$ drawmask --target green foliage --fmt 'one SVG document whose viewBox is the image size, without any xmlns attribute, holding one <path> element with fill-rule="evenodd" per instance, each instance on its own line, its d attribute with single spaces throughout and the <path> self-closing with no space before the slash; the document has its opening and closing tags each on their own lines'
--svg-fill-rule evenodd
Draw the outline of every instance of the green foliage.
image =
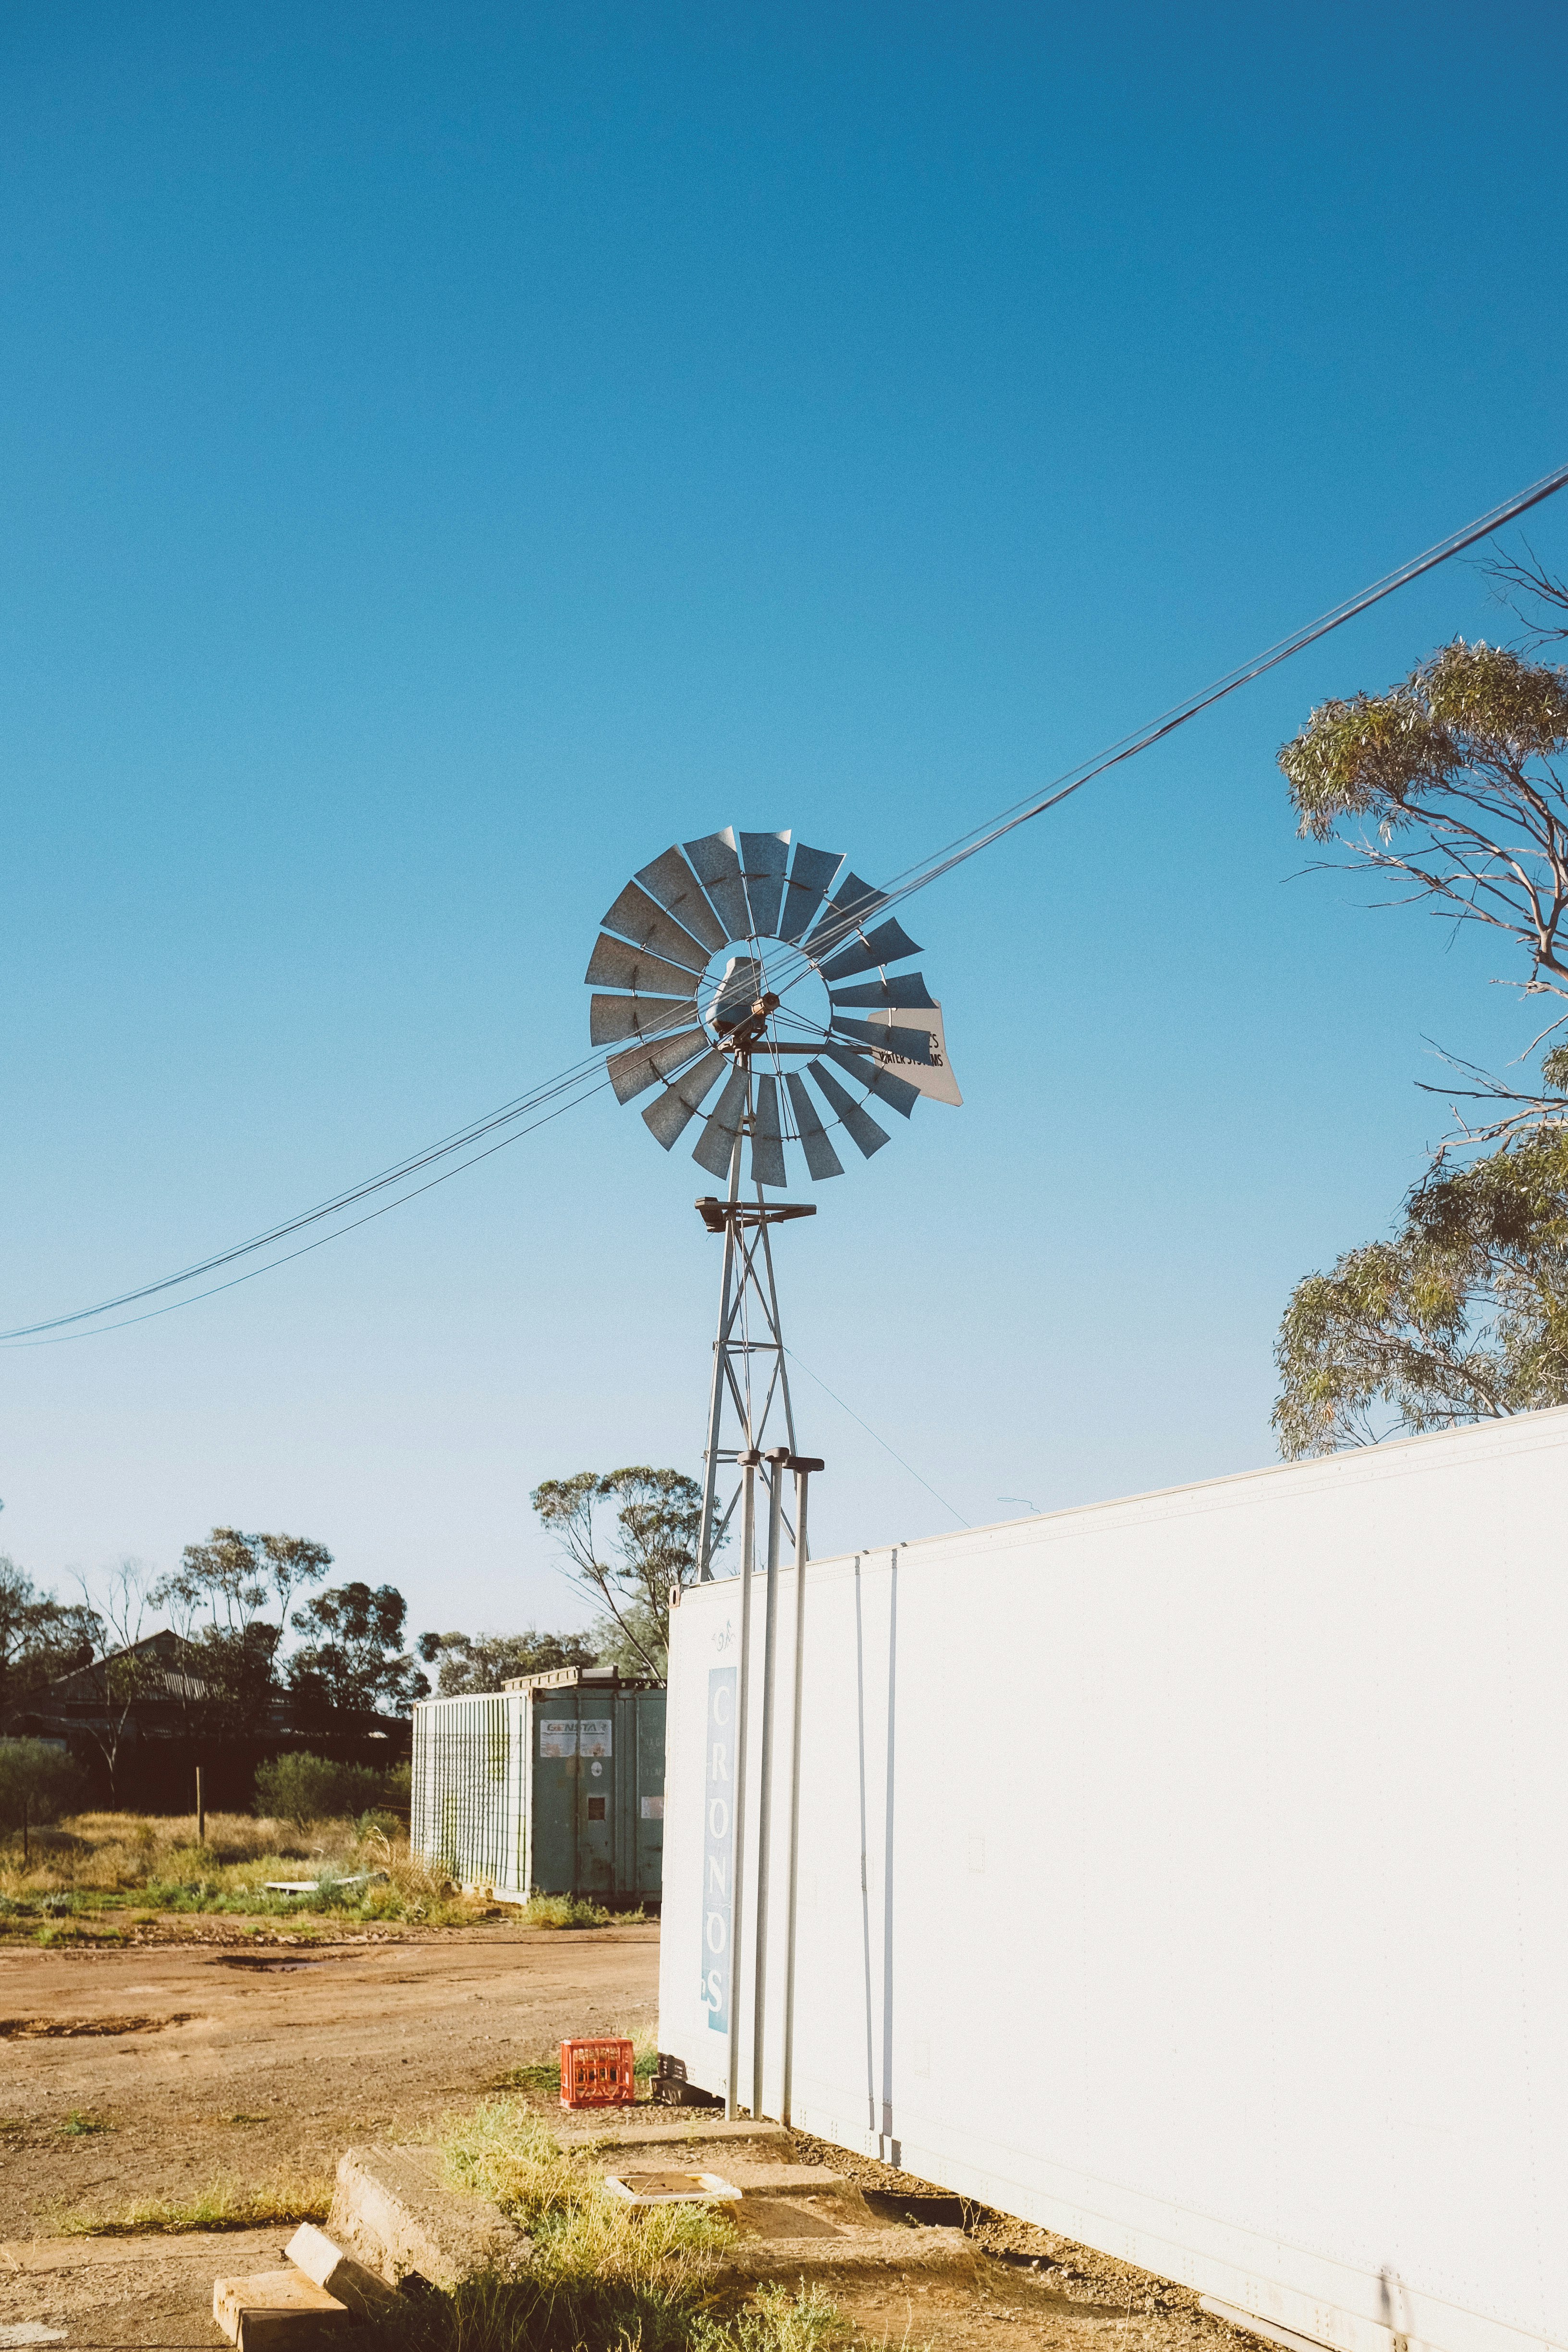
<svg viewBox="0 0 1568 2352">
<path fill-rule="evenodd" d="M 9 1556 L 0 1555 L 0 1710 L 52 1679 L 90 1662 L 100 1628 L 91 1610 L 83 1606 L 61 1604 L 50 1594 L 39 1592 L 27 1574 Z"/>
<path fill-rule="evenodd" d="M 150 1605 L 163 1612 L 184 1644 L 179 1673 L 168 1678 L 166 1694 L 178 1699 L 192 1738 L 252 1735 L 264 1725 L 277 1687 L 277 1659 L 290 1596 L 302 1586 L 321 1580 L 332 1560 L 329 1549 L 311 1539 L 278 1533 L 247 1534 L 230 1527 L 216 1527 L 205 1544 L 185 1546 L 179 1569 L 155 1581 L 147 1595 Z M 259 1613 L 269 1607 L 278 1610 L 278 1622 Z"/>
<path fill-rule="evenodd" d="M 246 1534 L 233 1528 L 217 1527 L 205 1544 L 184 1547 L 180 1569 L 157 1582 L 151 1595 L 157 1606 L 172 1606 L 189 1615 L 205 1615 L 210 1622 L 234 1630 L 248 1626 L 269 1603 L 277 1607 L 281 1622 L 292 1593 L 303 1584 L 319 1581 L 331 1563 L 331 1552 L 314 1540 L 280 1534 Z"/>
<path fill-rule="evenodd" d="M 359 1580 L 316 1594 L 290 1620 L 303 1644 L 289 1661 L 289 1683 L 306 1704 L 349 1713 L 406 1712 L 416 1699 L 428 1696 L 429 1683 L 402 1647 L 406 1604 L 401 1593 L 386 1583 L 374 1589 Z"/>
<path fill-rule="evenodd" d="M 1525 989 L 1568 998 L 1568 946 L 1560 950 L 1559 933 L 1568 908 L 1568 798 L 1552 762 L 1568 746 L 1568 670 L 1486 645 L 1455 640 L 1384 694 L 1332 700 L 1314 710 L 1305 730 L 1279 753 L 1302 835 L 1350 850 L 1352 865 L 1395 880 L 1411 898 L 1458 922 L 1482 923 L 1522 947 L 1530 961 Z"/>
<path fill-rule="evenodd" d="M 437 1665 L 437 1692 L 440 1697 L 500 1693 L 507 1681 L 571 1666 L 589 1666 L 597 1662 L 594 1643 L 576 1633 L 551 1634 L 530 1630 L 515 1634 L 424 1633 L 415 1646 L 424 1662 Z"/>
<path fill-rule="evenodd" d="M 384 1776 L 366 1766 L 332 1760 L 308 1752 L 284 1753 L 263 1762 L 256 1775 L 257 1811 L 268 1817 L 290 1821 L 301 1827 L 317 1821 L 354 1817 L 371 1811 L 384 1795 Z"/>
<path fill-rule="evenodd" d="M 1495 786 L 1518 785 L 1529 762 L 1561 751 L 1568 741 L 1568 670 L 1526 661 L 1509 650 L 1456 640 L 1385 694 L 1331 700 L 1313 711 L 1306 730 L 1279 753 L 1304 835 L 1325 842 L 1343 818 L 1369 819 L 1384 834 L 1422 823 L 1450 795 L 1463 793 L 1465 778 L 1487 777 Z"/>
<path fill-rule="evenodd" d="M 1373 1440 L 1394 1428 L 1418 1432 L 1568 1402 L 1568 1044 L 1545 1051 L 1539 1081 L 1513 1084 L 1457 1063 L 1474 1083 L 1446 1090 L 1485 1113 L 1466 1112 L 1409 1197 L 1394 1235 L 1352 1250 L 1295 1287 L 1275 1349 L 1282 1381 L 1273 1417 L 1282 1452 L 1290 1458 Z M 1385 693 L 1328 701 L 1279 755 L 1303 835 L 1346 850 L 1351 866 L 1394 883 L 1398 896 L 1459 923 L 1480 923 L 1523 952 L 1514 981 L 1524 995 L 1552 999 L 1537 1046 L 1568 1020 L 1568 796 L 1557 769 L 1568 746 L 1568 669 L 1505 649 L 1456 639 Z M 1523 589 L 1549 618 L 1535 639 L 1563 635 L 1568 589 L 1531 562 L 1489 567 L 1507 590 Z"/>
<path fill-rule="evenodd" d="M 24 1862 L 29 1858 L 29 1831 L 34 1826 L 58 1820 L 79 1794 L 82 1772 L 66 1750 L 51 1743 L 33 1738 L 0 1738 L 0 1822 L 22 1832 Z"/>
<path fill-rule="evenodd" d="M 687 1583 L 694 1572 L 702 1491 L 697 1482 L 674 1469 L 636 1465 L 602 1475 L 589 1471 L 542 1483 L 531 1496 L 535 1513 L 568 1556 L 575 1580 L 608 1611 L 608 1624 L 598 1631 L 601 1658 L 607 1645 L 616 1646 L 629 1671 L 662 1680 L 667 1673 L 670 1589 Z M 594 1511 L 603 1502 L 616 1506 L 609 1560 L 602 1559 Z"/>
<path fill-rule="evenodd" d="M 1547 1129 L 1462 1167 L 1433 1174 L 1412 1192 L 1394 1239 L 1352 1250 L 1328 1273 L 1310 1276 L 1297 1286 L 1283 1321 L 1276 1353 L 1282 1386 L 1273 1416 L 1282 1453 L 1289 1459 L 1371 1441 L 1391 1425 L 1418 1432 L 1568 1402 L 1568 1132 Z"/>
</svg>

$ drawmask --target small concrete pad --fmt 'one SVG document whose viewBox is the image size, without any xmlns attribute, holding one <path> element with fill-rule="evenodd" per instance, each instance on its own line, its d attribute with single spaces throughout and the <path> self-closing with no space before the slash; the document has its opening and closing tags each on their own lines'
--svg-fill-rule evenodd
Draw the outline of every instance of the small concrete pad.
<svg viewBox="0 0 1568 2352">
<path fill-rule="evenodd" d="M 348 2308 L 291 2265 L 285 2269 L 238 2277 L 219 2277 L 214 2284 L 213 2317 L 227 2338 L 242 2352 L 311 2352 L 311 2347 L 336 2345 L 353 2324 Z"/>
<path fill-rule="evenodd" d="M 525 2266 L 531 2254 L 531 2242 L 489 2200 L 445 2187 L 440 2151 L 426 2147 L 349 2148 L 341 2158 L 328 2226 L 329 2238 L 393 2287 L 411 2273 L 448 2293 L 482 2273 L 515 2273 Z"/>
<path fill-rule="evenodd" d="M 385 2284 L 379 2275 L 340 2248 L 324 2231 L 312 2223 L 304 2223 L 297 2230 L 285 2250 L 288 2259 L 311 2281 L 344 2305 L 358 2317 L 374 2320 L 396 2304 L 396 2291 Z"/>
<path fill-rule="evenodd" d="M 740 2205 L 727 2208 L 737 2224 L 738 2242 L 719 2259 L 718 2277 L 731 2284 L 759 2284 L 771 2278 L 809 2275 L 826 2284 L 859 2275 L 948 2275 L 969 2281 L 977 2274 L 977 2256 L 963 2231 L 954 2228 L 888 2226 L 876 2217 L 856 2183 L 823 2166 L 799 2164 L 785 2127 L 767 2121 L 725 2120 L 710 2110 L 670 2110 L 667 2120 L 605 2123 L 595 2130 L 586 2118 L 557 2133 L 562 2144 L 602 2158 L 607 2169 L 624 2168 L 633 2151 L 646 2151 L 657 2161 L 679 2160 L 693 2170 L 719 2170 L 742 2192 Z"/>
</svg>

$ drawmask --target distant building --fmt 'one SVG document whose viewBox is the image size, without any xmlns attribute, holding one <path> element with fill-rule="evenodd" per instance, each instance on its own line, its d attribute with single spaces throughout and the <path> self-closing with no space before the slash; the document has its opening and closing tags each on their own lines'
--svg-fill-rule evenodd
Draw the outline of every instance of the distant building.
<svg viewBox="0 0 1568 2352">
<path fill-rule="evenodd" d="M 195 1646 L 166 1628 L 21 1695 L 0 1710 L 0 1735 L 63 1741 L 89 1776 L 91 1801 L 140 1811 L 185 1810 L 192 1804 L 194 1767 L 202 1764 L 206 1801 L 214 1809 L 247 1810 L 258 1763 L 279 1753 L 302 1750 L 384 1769 L 409 1758 L 412 1734 L 407 1719 L 385 1715 L 345 1715 L 281 1689 L 268 1695 L 256 1721 L 226 1720 L 222 1696 L 191 1668 Z"/>
</svg>

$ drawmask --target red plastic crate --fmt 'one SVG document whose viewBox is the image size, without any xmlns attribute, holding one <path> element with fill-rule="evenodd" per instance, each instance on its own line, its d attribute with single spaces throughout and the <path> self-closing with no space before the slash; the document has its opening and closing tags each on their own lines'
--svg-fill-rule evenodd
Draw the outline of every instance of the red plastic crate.
<svg viewBox="0 0 1568 2352">
<path fill-rule="evenodd" d="M 630 2103 L 636 2100 L 633 2042 L 627 2038 L 563 2040 L 561 2045 L 561 2105 L 567 2108 L 591 2107 Z"/>
</svg>

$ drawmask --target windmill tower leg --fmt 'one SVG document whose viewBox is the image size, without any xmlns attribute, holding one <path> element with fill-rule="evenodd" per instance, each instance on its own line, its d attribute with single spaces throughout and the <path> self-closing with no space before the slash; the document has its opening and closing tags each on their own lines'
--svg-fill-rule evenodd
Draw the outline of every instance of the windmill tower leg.
<svg viewBox="0 0 1568 2352">
<path fill-rule="evenodd" d="M 766 1455 L 766 1432 L 782 1419 L 790 1455 L 796 1444 L 792 1400 L 771 1244 L 771 1225 L 816 1213 L 810 1206 L 768 1201 L 759 1181 L 753 1201 L 742 1199 L 740 1158 L 755 1117 L 751 1069 L 747 1062 L 745 1109 L 731 1151 L 727 1196 L 697 1202 L 709 1230 L 722 1232 L 724 1247 L 719 1318 L 714 1345 L 698 1546 L 698 1580 L 711 1580 L 714 1561 L 736 1508 L 739 1488 L 727 1497 L 721 1490 L 721 1472 L 748 1454 Z M 763 1480 L 769 1494 L 776 1474 L 764 1461 Z M 728 1419 L 734 1423 L 734 1443 L 723 1444 Z"/>
<path fill-rule="evenodd" d="M 726 1342 L 731 1318 L 737 1222 L 732 1213 L 725 1219 L 719 1323 L 714 1346 L 710 1406 L 704 1459 L 704 1482 L 698 1548 L 698 1580 L 710 1580 L 713 1522 L 719 1458 L 719 1445 L 726 1378 Z M 738 1202 L 743 1130 L 737 1133 L 731 1153 L 727 1203 L 731 1213 Z"/>
</svg>

